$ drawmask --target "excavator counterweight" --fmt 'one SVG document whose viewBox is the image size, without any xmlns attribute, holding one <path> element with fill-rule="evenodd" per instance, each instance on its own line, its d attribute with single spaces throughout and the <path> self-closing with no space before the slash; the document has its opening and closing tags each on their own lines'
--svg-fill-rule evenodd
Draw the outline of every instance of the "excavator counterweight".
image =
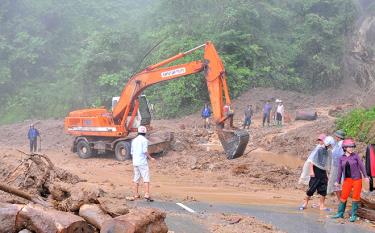
<svg viewBox="0 0 375 233">
<path fill-rule="evenodd" d="M 76 136 L 72 150 L 78 153 L 81 158 L 87 158 L 94 154 L 109 150 L 115 152 L 115 155 L 118 160 L 123 160 L 131 158 L 130 151 L 131 140 L 135 137 L 135 133 L 140 125 L 142 125 L 150 128 L 151 119 L 151 115 L 147 106 L 147 101 L 142 94 L 145 89 L 155 84 L 172 80 L 195 73 L 203 72 L 205 76 L 209 96 L 218 135 L 228 159 L 233 159 L 241 156 L 244 152 L 249 139 L 248 131 L 242 130 L 224 129 L 225 122 L 233 119 L 233 113 L 228 114 L 224 109 L 230 109 L 231 104 L 228 87 L 226 81 L 226 73 L 222 62 L 213 44 L 209 41 L 204 44 L 198 46 L 194 48 L 166 59 L 156 64 L 149 66 L 142 71 L 130 78 L 123 90 L 120 97 L 116 99 L 116 105 L 109 111 L 103 108 L 93 109 L 84 109 L 71 112 L 65 119 L 64 124 L 65 132 L 72 135 Z M 177 65 L 167 66 L 170 63 L 182 58 L 195 51 L 204 48 L 204 59 Z M 165 140 L 170 142 L 174 137 L 169 134 L 164 141 L 150 137 L 151 151 L 157 153 L 161 147 L 168 146 Z"/>
</svg>

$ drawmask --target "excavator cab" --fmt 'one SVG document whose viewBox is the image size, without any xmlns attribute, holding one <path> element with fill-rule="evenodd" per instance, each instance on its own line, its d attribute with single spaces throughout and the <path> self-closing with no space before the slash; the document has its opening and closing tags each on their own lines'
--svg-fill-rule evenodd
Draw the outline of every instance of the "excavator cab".
<svg viewBox="0 0 375 233">
<path fill-rule="evenodd" d="M 117 97 L 112 97 L 112 102 L 111 111 L 113 111 L 117 104 L 120 98 L 119 96 L 115 96 Z"/>
<path fill-rule="evenodd" d="M 140 125 L 150 125 L 151 121 L 151 114 L 150 110 L 149 103 L 145 95 L 142 95 L 138 97 L 139 105 L 138 114 L 139 114 L 141 118 Z"/>
<path fill-rule="evenodd" d="M 148 99 L 147 101 L 146 95 L 140 95 L 139 97 L 138 95 L 138 100 L 139 104 L 136 115 L 133 121 L 131 128 L 135 128 L 135 129 L 142 125 L 150 125 L 151 123 L 151 114 Z M 115 107 L 120 97 L 112 97 L 112 112 Z M 134 105 L 132 105 L 127 118 L 127 126 L 131 120 L 131 115 L 132 117 L 133 111 Z"/>
</svg>

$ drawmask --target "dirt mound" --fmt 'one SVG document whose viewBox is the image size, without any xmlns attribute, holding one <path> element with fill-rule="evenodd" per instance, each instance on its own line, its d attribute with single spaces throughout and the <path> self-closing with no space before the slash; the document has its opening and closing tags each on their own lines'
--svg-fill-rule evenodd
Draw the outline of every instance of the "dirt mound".
<svg viewBox="0 0 375 233">
<path fill-rule="evenodd" d="M 294 116 L 294 111 L 298 109 L 313 109 L 325 107 L 334 106 L 344 105 L 350 103 L 355 103 L 359 93 L 361 93 L 360 90 L 350 90 L 351 94 L 343 86 L 338 87 L 340 88 L 331 89 L 322 91 L 315 96 L 308 95 L 303 93 L 290 91 L 280 90 L 272 88 L 254 88 L 246 92 L 232 102 L 234 102 L 234 107 L 237 111 L 237 113 L 241 115 L 243 110 L 245 109 L 248 104 L 252 104 L 255 112 L 259 114 L 262 110 L 266 100 L 268 100 L 274 103 L 276 99 L 280 99 L 283 101 L 286 111 L 291 113 L 292 116 Z M 347 93 L 344 95 L 341 93 Z"/>
<path fill-rule="evenodd" d="M 268 140 L 264 140 L 263 138 L 268 136 L 260 135 L 254 137 L 258 145 L 264 148 L 268 151 L 272 151 L 276 153 L 286 153 L 291 154 L 303 159 L 306 159 L 316 143 L 316 139 L 319 134 L 324 133 L 328 135 L 332 135 L 334 128 L 334 120 L 326 117 L 322 117 L 316 121 L 310 123 L 306 125 L 290 131 L 287 133 L 275 133 L 272 137 L 268 137 Z"/>
<path fill-rule="evenodd" d="M 214 132 L 202 129 L 188 128 L 182 132 L 175 134 L 176 142 L 174 147 L 174 151 L 169 152 L 168 155 L 162 158 L 162 163 L 158 164 L 158 169 L 167 174 L 178 177 L 185 175 L 192 171 L 207 172 L 221 176 L 216 178 L 217 180 L 212 181 L 212 184 L 217 185 L 223 184 L 235 187 L 246 187 L 250 184 L 268 185 L 277 188 L 296 187 L 297 176 L 297 172 L 290 168 L 286 167 L 281 164 L 276 164 L 261 160 L 258 156 L 253 156 L 252 152 L 254 144 L 250 144 L 245 152 L 247 154 L 234 160 L 228 160 L 220 145 L 219 140 Z"/>
</svg>

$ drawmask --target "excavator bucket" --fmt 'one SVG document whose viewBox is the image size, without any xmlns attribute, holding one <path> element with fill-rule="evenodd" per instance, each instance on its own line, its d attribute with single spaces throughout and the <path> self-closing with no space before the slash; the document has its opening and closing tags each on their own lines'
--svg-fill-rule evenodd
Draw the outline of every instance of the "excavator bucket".
<svg viewBox="0 0 375 233">
<path fill-rule="evenodd" d="M 217 133 L 219 137 L 221 143 L 223 147 L 228 159 L 234 159 L 243 155 L 249 140 L 249 135 L 248 131 L 244 130 L 239 130 L 217 129 Z"/>
<path fill-rule="evenodd" d="M 172 132 L 167 132 L 163 133 L 155 133 L 151 134 L 148 138 L 149 143 L 148 146 L 148 152 L 151 154 L 160 154 L 165 153 L 169 150 L 170 150 L 172 143 L 174 140 L 174 133 Z"/>
</svg>

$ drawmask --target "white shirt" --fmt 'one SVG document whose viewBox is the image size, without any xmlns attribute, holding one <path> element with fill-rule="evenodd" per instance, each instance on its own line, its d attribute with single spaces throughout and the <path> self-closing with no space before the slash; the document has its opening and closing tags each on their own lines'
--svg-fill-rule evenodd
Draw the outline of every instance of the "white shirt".
<svg viewBox="0 0 375 233">
<path fill-rule="evenodd" d="M 278 105 L 277 108 L 277 113 L 280 113 L 282 116 L 284 112 L 284 107 L 281 103 L 281 105 Z"/>
<path fill-rule="evenodd" d="M 147 159 L 147 155 L 146 155 L 148 148 L 148 141 L 144 136 L 140 135 L 137 136 L 137 137 L 132 140 L 131 147 L 131 152 L 132 156 L 133 166 L 137 166 L 148 165 Z"/>
</svg>

